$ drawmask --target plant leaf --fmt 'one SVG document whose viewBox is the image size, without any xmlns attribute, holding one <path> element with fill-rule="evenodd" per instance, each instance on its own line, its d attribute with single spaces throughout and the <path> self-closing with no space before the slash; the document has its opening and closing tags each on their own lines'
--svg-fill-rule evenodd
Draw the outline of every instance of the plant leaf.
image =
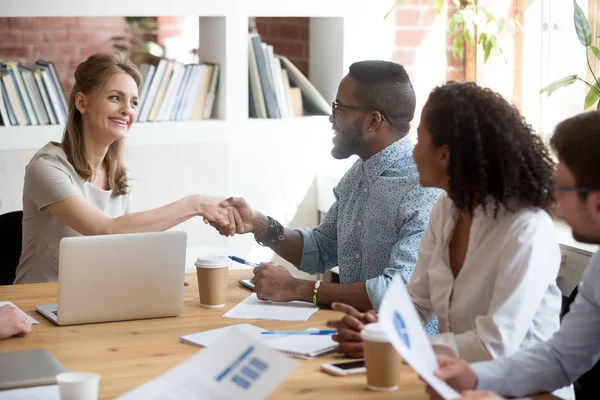
<svg viewBox="0 0 600 400">
<path fill-rule="evenodd" d="M 454 13 L 448 24 L 448 29 L 451 34 L 455 34 L 457 26 L 463 22 L 463 18 L 461 14 L 457 12 L 455 13 Z"/>
<path fill-rule="evenodd" d="M 129 49 L 127 48 L 129 47 L 119 44 L 113 44 L 113 47 L 120 52 L 125 53 L 127 53 Z"/>
<path fill-rule="evenodd" d="M 598 109 L 596 110 L 600 110 L 600 101 L 599 101 L 596 108 Z"/>
<path fill-rule="evenodd" d="M 575 0 L 573 0 L 574 10 L 574 23 L 577 35 L 580 42 L 586 47 L 592 44 L 592 36 L 588 22 L 586 17 L 583 11 L 579 6 Z"/>
<path fill-rule="evenodd" d="M 512 38 L 513 36 L 513 39 L 516 35 L 516 28 L 514 23 L 512 22 L 514 21 L 510 21 L 509 26 L 509 31 Z"/>
<path fill-rule="evenodd" d="M 164 53 L 164 51 L 162 47 L 156 43 L 151 41 L 147 41 L 149 42 L 145 42 L 140 45 L 141 50 L 150 54 L 157 57 L 163 57 Z"/>
<path fill-rule="evenodd" d="M 465 44 L 468 46 L 466 47 L 471 47 L 473 44 L 472 37 L 471 39 L 470 33 L 465 30 L 462 35 L 465 41 Z"/>
<path fill-rule="evenodd" d="M 586 96 L 584 103 L 584 111 L 588 109 L 589 108 L 600 99 L 600 88 L 597 82 L 593 87 L 597 90 L 592 89 L 591 88 Z"/>
<path fill-rule="evenodd" d="M 589 46 L 592 51 L 596 57 L 597 58 L 600 60 L 600 48 L 598 46 L 592 45 L 590 46 Z"/>
<path fill-rule="evenodd" d="M 464 26 L 464 30 L 472 37 L 474 37 L 475 28 L 477 24 L 477 22 L 471 15 L 466 18 L 463 17 Z"/>
<path fill-rule="evenodd" d="M 545 87 L 540 90 L 540 94 L 545 93 L 543 92 L 548 92 L 548 96 L 549 96 L 555 91 L 560 88 L 568 86 L 572 84 L 578 80 L 578 79 L 577 75 L 570 75 L 557 80 L 551 83 Z"/>
<path fill-rule="evenodd" d="M 503 30 L 505 22 L 505 19 L 501 17 L 497 19 L 497 28 L 498 32 L 501 32 Z"/>
<path fill-rule="evenodd" d="M 524 31 L 524 27 L 522 25 L 519 21 L 515 19 L 511 19 L 509 25 L 510 32 L 512 37 L 515 37 L 518 31 L 522 32 Z"/>
<path fill-rule="evenodd" d="M 487 34 L 484 32 L 482 32 L 479 36 L 479 40 L 477 41 L 481 44 L 485 43 L 487 40 Z"/>
<path fill-rule="evenodd" d="M 481 11 L 484 14 L 487 21 L 488 22 L 496 21 L 496 17 L 485 7 L 480 5 L 478 6 L 477 7 L 477 11 Z"/>
<path fill-rule="evenodd" d="M 521 21 L 515 20 L 517 19 L 512 19 L 512 20 L 514 24 L 520 31 L 524 31 L 524 27 L 523 26 L 520 22 Z"/>
<path fill-rule="evenodd" d="M 453 54 L 455 58 L 461 58 L 463 55 L 463 40 L 461 35 L 458 35 L 454 37 L 453 44 Z"/>
<path fill-rule="evenodd" d="M 490 55 L 493 44 L 492 40 L 486 40 L 483 44 L 482 46 L 484 50 L 484 63 L 487 62 L 488 59 Z"/>
<path fill-rule="evenodd" d="M 441 14 L 442 11 L 444 6 L 444 0 L 434 0 L 434 5 L 436 10 L 438 14 Z"/>
<path fill-rule="evenodd" d="M 156 20 L 148 18 L 144 18 L 137 24 L 139 28 L 144 29 L 156 29 L 158 28 L 158 24 Z"/>
<path fill-rule="evenodd" d="M 131 37 L 129 43 L 135 46 L 141 46 L 143 42 L 138 39 Z"/>
<path fill-rule="evenodd" d="M 405 0 L 396 0 L 394 6 L 392 6 L 390 10 L 385 14 L 383 18 L 384 20 L 399 6 L 405 3 L 407 1 Z"/>
</svg>

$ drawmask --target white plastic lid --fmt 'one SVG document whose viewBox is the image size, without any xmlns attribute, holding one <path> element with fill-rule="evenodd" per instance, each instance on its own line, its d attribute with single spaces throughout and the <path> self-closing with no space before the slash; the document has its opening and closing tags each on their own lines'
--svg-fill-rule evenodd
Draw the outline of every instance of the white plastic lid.
<svg viewBox="0 0 600 400">
<path fill-rule="evenodd" d="M 373 323 L 365 325 L 361 333 L 361 339 L 365 340 L 384 343 L 389 343 L 390 341 L 385 333 L 382 328 L 380 323 Z"/>
<path fill-rule="evenodd" d="M 57 383 L 88 383 L 97 384 L 101 377 L 99 374 L 90 372 L 64 372 L 56 375 Z"/>
<path fill-rule="evenodd" d="M 196 263 L 195 262 L 196 267 L 207 268 L 218 268 L 229 267 L 229 258 L 225 256 L 202 256 L 197 258 Z"/>
</svg>

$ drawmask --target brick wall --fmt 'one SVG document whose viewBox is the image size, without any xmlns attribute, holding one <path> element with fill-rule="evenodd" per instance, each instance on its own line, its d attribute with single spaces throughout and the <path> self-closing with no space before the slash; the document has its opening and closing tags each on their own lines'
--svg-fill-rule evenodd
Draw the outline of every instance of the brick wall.
<svg viewBox="0 0 600 400">
<path fill-rule="evenodd" d="M 413 4 L 409 4 L 398 7 L 395 12 L 396 26 L 395 47 L 393 53 L 392 60 L 405 66 L 411 75 L 414 75 L 416 69 L 420 67 L 424 62 L 417 59 L 417 53 L 427 51 L 427 47 L 432 47 L 440 44 L 438 43 L 433 43 L 427 38 L 436 30 L 435 23 L 440 23 L 445 24 L 447 17 L 438 15 L 432 0 L 421 0 Z M 453 39 L 446 32 L 446 55 L 437 55 L 446 61 L 446 80 L 459 80 L 464 79 L 464 75 L 463 60 L 454 58 L 451 45 Z M 448 14 L 452 16 L 452 7 L 449 7 Z"/>
<path fill-rule="evenodd" d="M 282 55 L 286 57 L 299 68 L 302 73 L 308 76 L 309 32 L 309 18 L 296 18 L 260 17 L 255 19 L 256 23 L 256 28 L 263 41 L 273 46 L 275 53 Z"/>
<path fill-rule="evenodd" d="M 89 18 L 0 18 L 0 59 L 11 59 L 30 66 L 37 59 L 44 58 L 55 62 L 65 89 L 68 93 L 73 85 L 73 72 L 78 63 L 91 54 L 99 51 L 111 49 L 110 36 L 123 35 L 125 28 L 125 18 L 87 17 Z M 413 81 L 421 92 L 418 96 L 426 96 L 430 89 L 442 80 L 459 80 L 464 78 L 463 61 L 454 59 L 451 52 L 451 38 L 445 34 L 445 18 L 438 15 L 433 5 L 433 0 L 412 0 L 397 9 L 392 17 L 396 18 L 395 46 L 393 50 L 392 60 L 405 66 Z M 308 75 L 309 29 L 309 18 L 295 18 L 261 17 L 255 19 L 256 28 L 265 42 L 274 46 L 275 52 L 289 58 L 304 74 Z M 158 41 L 180 32 L 181 17 L 158 17 Z M 422 71 L 432 71 L 432 63 L 435 69 L 434 76 L 427 77 Z M 440 28 L 446 45 L 440 45 Z M 427 57 L 428 51 L 433 56 Z"/>
<path fill-rule="evenodd" d="M 111 49 L 110 36 L 123 35 L 125 28 L 125 19 L 116 17 L 112 18 L 96 17 L 79 18 L 59 17 L 50 18 L 42 17 L 38 18 L 0 18 L 0 60 L 13 60 L 30 67 L 37 59 L 44 59 L 54 62 L 64 89 L 68 95 L 74 83 L 73 73 L 77 65 L 91 54 L 101 51 Z"/>
<path fill-rule="evenodd" d="M 450 0 L 447 15 L 438 15 L 432 0 L 411 0 L 395 10 L 396 27 L 395 34 L 395 45 L 392 55 L 392 60 L 404 66 L 410 76 L 417 98 L 415 117 L 412 122 L 413 133 L 418 125 L 422 108 L 426 101 L 430 92 L 434 87 L 443 83 L 448 80 L 464 80 L 464 74 L 463 59 L 458 60 L 453 57 L 451 44 L 452 39 L 447 31 L 448 15 L 452 15 L 453 6 Z"/>
<path fill-rule="evenodd" d="M 180 16 L 166 16 L 160 17 L 160 15 L 157 19 L 158 28 L 157 37 L 157 42 L 162 43 L 164 39 L 173 36 L 179 36 L 183 31 L 182 25 L 184 22 L 184 17 Z"/>
</svg>

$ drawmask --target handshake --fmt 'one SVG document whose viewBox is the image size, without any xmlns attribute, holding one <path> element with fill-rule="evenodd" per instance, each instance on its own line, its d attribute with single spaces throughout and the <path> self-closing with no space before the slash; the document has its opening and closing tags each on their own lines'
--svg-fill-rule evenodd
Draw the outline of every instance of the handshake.
<svg viewBox="0 0 600 400">
<path fill-rule="evenodd" d="M 218 230 L 222 236 L 232 236 L 236 234 L 253 233 L 261 239 L 268 231 L 268 217 L 250 208 L 244 199 L 232 197 L 226 199 L 214 197 L 203 196 L 205 201 L 198 215 L 202 216 L 205 223 L 209 224 Z M 254 291 L 259 299 L 281 302 L 296 300 L 311 302 L 314 288 L 314 281 L 304 281 L 293 277 L 285 267 L 272 263 L 262 263 L 253 270 L 254 276 L 252 280 L 255 286 Z M 293 263 L 289 258 L 282 255 L 286 259 Z"/>
<path fill-rule="evenodd" d="M 225 199 L 217 197 L 199 195 L 200 204 L 197 215 L 202 216 L 205 223 L 213 226 L 222 235 L 228 237 L 237 234 L 250 233 L 254 231 L 254 220 L 258 213 L 248 206 L 244 198 L 232 197 Z"/>
</svg>

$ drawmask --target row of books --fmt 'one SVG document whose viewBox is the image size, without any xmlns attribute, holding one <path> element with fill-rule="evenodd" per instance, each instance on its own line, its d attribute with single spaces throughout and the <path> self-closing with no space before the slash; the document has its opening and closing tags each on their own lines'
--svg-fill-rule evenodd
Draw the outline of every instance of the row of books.
<svg viewBox="0 0 600 400">
<path fill-rule="evenodd" d="M 0 124 L 5 126 L 44 125 L 64 124 L 67 118 L 68 111 L 65 96 L 54 64 L 48 61 L 38 60 L 32 68 L 28 68 L 13 61 L 8 61 L 0 63 Z"/>
<path fill-rule="evenodd" d="M 289 61 L 286 57 L 274 54 L 273 47 L 263 42 L 258 34 L 250 33 L 248 39 L 249 67 L 249 117 L 254 118 L 287 118 L 305 115 L 330 115 L 330 106 L 318 91 L 293 63 Z"/>
<path fill-rule="evenodd" d="M 173 60 L 162 59 L 155 65 L 146 63 L 141 65 L 140 69 L 144 78 L 144 83 L 140 91 L 140 97 L 137 120 L 142 122 L 149 121 L 177 121 L 210 119 L 213 111 L 219 76 L 219 65 L 210 63 L 198 64 L 184 64 Z"/>
<path fill-rule="evenodd" d="M 218 64 L 184 64 L 171 60 L 161 59 L 155 64 L 142 64 L 140 68 L 145 81 L 140 91 L 140 97 L 137 121 L 175 121 L 209 119 L 213 112 L 220 68 Z M 12 61 L 8 61 L 0 63 L 0 125 L 8 126 L 41 125 L 64 125 L 67 119 L 68 111 L 66 99 L 54 63 L 39 59 L 31 69 Z"/>
</svg>

